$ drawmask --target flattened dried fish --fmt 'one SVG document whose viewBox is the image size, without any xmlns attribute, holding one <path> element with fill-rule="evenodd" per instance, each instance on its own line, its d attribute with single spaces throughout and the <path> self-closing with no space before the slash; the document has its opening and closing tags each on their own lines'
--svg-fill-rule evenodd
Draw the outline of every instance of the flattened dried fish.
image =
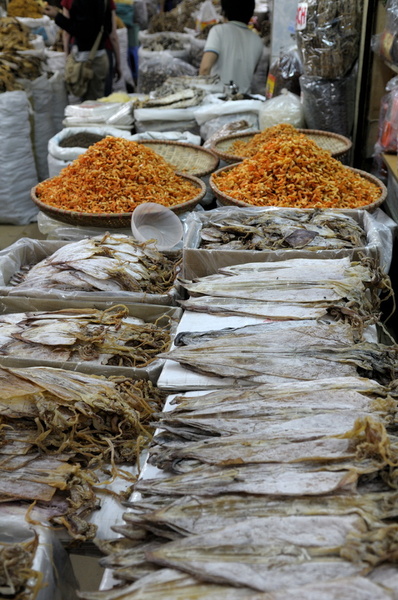
<svg viewBox="0 0 398 600">
<path fill-rule="evenodd" d="M 366 563 L 359 561 L 355 563 L 342 560 L 339 556 L 339 550 L 344 547 L 350 536 L 366 534 L 367 528 L 365 522 L 357 515 L 347 516 L 309 516 L 267 517 L 260 519 L 249 519 L 239 524 L 202 535 L 194 535 L 164 545 L 148 554 L 148 559 L 162 565 L 179 569 L 195 575 L 209 582 L 223 582 L 247 587 L 260 591 L 271 591 L 294 585 L 304 585 L 330 579 L 366 573 Z"/>
</svg>

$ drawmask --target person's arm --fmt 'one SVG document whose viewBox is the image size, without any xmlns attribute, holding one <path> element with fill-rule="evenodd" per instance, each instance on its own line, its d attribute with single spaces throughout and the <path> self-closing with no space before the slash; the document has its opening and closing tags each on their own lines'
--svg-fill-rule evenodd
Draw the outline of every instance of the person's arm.
<svg viewBox="0 0 398 600">
<path fill-rule="evenodd" d="M 199 75 L 203 76 L 208 75 L 210 74 L 211 70 L 211 69 L 216 62 L 218 58 L 218 54 L 216 52 L 212 51 L 205 51 L 202 57 L 199 69 Z"/>
<path fill-rule="evenodd" d="M 70 41 L 71 37 L 69 33 L 64 30 L 63 29 L 62 34 L 63 48 L 66 55 L 66 56 L 69 54 L 70 50 Z M 64 7 L 62 11 L 64 16 L 69 19 L 70 15 L 69 10 Z"/>
<path fill-rule="evenodd" d="M 121 77 L 122 73 L 121 72 L 121 67 L 120 50 L 119 39 L 117 33 L 116 18 L 116 14 L 115 10 L 112 10 L 112 29 L 109 37 L 115 57 L 115 74 L 118 81 Z"/>
</svg>

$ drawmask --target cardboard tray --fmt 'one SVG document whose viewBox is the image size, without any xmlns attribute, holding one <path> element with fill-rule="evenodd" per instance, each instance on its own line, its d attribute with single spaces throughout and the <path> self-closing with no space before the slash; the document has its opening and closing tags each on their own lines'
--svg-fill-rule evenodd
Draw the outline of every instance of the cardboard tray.
<svg viewBox="0 0 398 600">
<path fill-rule="evenodd" d="M 0 314 L 19 313 L 29 311 L 53 311 L 69 308 L 93 308 L 103 310 L 118 304 L 124 304 L 128 309 L 129 315 L 142 319 L 147 323 L 155 323 L 159 318 L 159 325 L 170 329 L 171 339 L 174 338 L 183 311 L 179 308 L 139 303 L 117 302 L 103 302 L 63 301 L 51 299 L 37 299 L 10 297 L 0 297 Z M 94 364 L 87 361 L 74 362 L 70 361 L 54 361 L 35 358 L 34 349 L 30 358 L 18 358 L 14 356 L 1 356 L 0 361 L 3 366 L 10 367 L 46 366 L 65 369 L 106 376 L 117 375 L 149 380 L 156 384 L 164 363 L 164 359 L 156 359 L 145 368 L 124 367 Z"/>
<path fill-rule="evenodd" d="M 267 262 L 285 260 L 295 258 L 327 259 L 348 257 L 352 260 L 356 260 L 363 256 L 369 256 L 377 261 L 381 261 L 383 252 L 383 241 L 380 234 L 380 230 L 376 225 L 374 218 L 365 210 L 334 211 L 330 212 L 345 214 L 353 218 L 365 231 L 367 238 L 366 246 L 350 249 L 324 250 L 312 251 L 308 249 L 253 250 L 242 250 L 218 249 L 214 250 L 200 249 L 200 230 L 212 219 L 222 219 L 228 216 L 253 216 L 259 213 L 273 211 L 276 215 L 279 209 L 273 208 L 243 208 L 225 207 L 209 211 L 195 214 L 193 218 L 188 219 L 184 233 L 183 264 L 182 275 L 184 279 L 193 279 L 217 273 L 218 269 L 228 266 L 253 262 Z M 385 228 L 384 252 L 392 252 L 392 238 L 391 229 Z M 297 209 L 281 209 L 285 212 L 289 211 L 296 212 Z M 308 208 L 300 211 L 308 212 Z"/>
<path fill-rule="evenodd" d="M 151 294 L 119 290 L 117 294 L 103 291 L 94 291 L 90 292 L 61 290 L 45 290 L 32 288 L 28 291 L 21 291 L 9 284 L 13 275 L 23 268 L 35 265 L 49 256 L 63 246 L 71 242 L 56 240 L 39 240 L 27 238 L 22 238 L 16 242 L 0 252 L 0 296 L 19 296 L 33 298 L 50 298 L 67 301 L 71 300 L 101 302 L 105 301 L 143 303 L 171 306 L 176 306 L 181 294 L 181 288 L 177 282 L 166 294 Z M 173 256 L 182 251 L 172 251 L 167 253 L 168 256 Z"/>
</svg>

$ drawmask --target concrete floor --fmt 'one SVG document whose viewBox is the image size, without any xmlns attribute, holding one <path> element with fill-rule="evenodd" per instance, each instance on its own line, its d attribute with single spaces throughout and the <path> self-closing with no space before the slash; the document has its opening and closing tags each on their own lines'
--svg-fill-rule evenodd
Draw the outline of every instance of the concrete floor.
<svg viewBox="0 0 398 600">
<path fill-rule="evenodd" d="M 0 250 L 4 249 L 22 237 L 26 237 L 34 239 L 45 239 L 45 236 L 41 234 L 38 228 L 37 223 L 32 223 L 27 225 L 16 225 L 0 224 Z"/>
</svg>

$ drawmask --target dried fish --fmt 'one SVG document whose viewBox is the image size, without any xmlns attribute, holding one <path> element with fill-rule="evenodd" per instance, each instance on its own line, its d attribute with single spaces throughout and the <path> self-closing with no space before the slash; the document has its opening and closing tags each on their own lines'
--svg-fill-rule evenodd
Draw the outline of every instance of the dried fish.
<svg viewBox="0 0 398 600">
<path fill-rule="evenodd" d="M 38 546 L 38 537 L 36 533 L 30 540 L 18 543 L 12 543 L 0 542 L 0 593 L 3 598 L 8 598 L 18 600 L 23 600 L 30 597 L 35 597 L 41 586 L 42 580 L 42 574 L 32 568 L 34 559 Z"/>
<path fill-rule="evenodd" d="M 35 288 L 42 290 L 63 290 L 104 291 L 117 292 L 121 290 L 154 294 L 163 294 L 168 292 L 173 285 L 181 258 L 177 253 L 173 258 L 159 252 L 149 243 L 138 243 L 128 236 L 116 234 L 84 239 L 65 245 L 48 257 L 35 265 L 23 277 L 22 282 L 14 286 L 17 293 Z"/>
<path fill-rule="evenodd" d="M 200 232 L 200 248 L 222 249 L 232 242 L 238 242 L 240 249 L 257 250 L 291 248 L 304 248 L 314 252 L 325 249 L 360 248 L 366 245 L 366 234 L 363 228 L 351 217 L 328 210 L 323 211 L 315 210 L 300 213 L 293 210 L 257 211 L 254 215 L 247 211 L 234 214 L 233 220 L 229 217 L 225 217 L 221 212 L 213 211 L 214 215 L 204 215 L 203 220 L 204 224 Z"/>
<path fill-rule="evenodd" d="M 121 365 L 139 367 L 145 367 L 157 358 L 157 354 L 170 346 L 170 333 L 166 328 L 154 323 L 138 321 L 128 316 L 128 309 L 122 305 L 116 305 L 107 310 L 87 309 L 68 309 L 45 312 L 17 313 L 0 317 L 0 354 L 30 358 L 35 351 L 35 359 L 66 361 L 78 361 L 82 360 L 105 365 Z M 9 323 L 11 323 L 19 329 L 16 333 Z"/>
<path fill-rule="evenodd" d="M 247 520 L 235 525 L 201 535 L 195 535 L 163 545 L 158 549 L 148 553 L 148 559 L 162 565 L 179 569 L 207 581 L 245 586 L 260 591 L 271 591 L 294 585 L 298 586 L 347 576 L 366 574 L 367 568 L 366 560 L 353 562 L 340 558 L 339 554 L 355 535 L 362 538 L 368 534 L 366 525 L 361 517 L 354 515 L 341 516 L 306 516 L 268 517 Z"/>
</svg>

